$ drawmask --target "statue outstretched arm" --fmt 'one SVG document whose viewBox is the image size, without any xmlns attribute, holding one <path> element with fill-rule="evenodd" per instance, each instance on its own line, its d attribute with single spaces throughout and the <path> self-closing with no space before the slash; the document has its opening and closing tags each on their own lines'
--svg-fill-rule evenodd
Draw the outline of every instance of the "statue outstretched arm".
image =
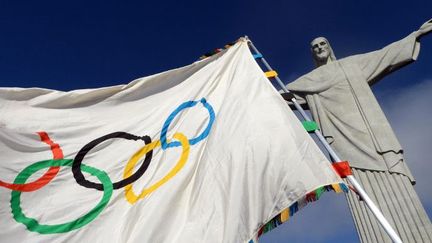
<svg viewBox="0 0 432 243">
<path fill-rule="evenodd" d="M 364 54 L 351 57 L 354 61 L 358 62 L 362 70 L 364 76 L 370 85 L 375 83 L 388 74 L 416 60 L 420 50 L 420 46 L 419 39 L 428 34 L 432 33 L 432 18 L 423 24 L 420 28 L 401 40 L 395 42 L 379 50 Z"/>
<path fill-rule="evenodd" d="M 424 36 L 428 34 L 432 33 L 432 19 L 431 19 L 427 21 L 421 26 L 420 25 L 419 31 L 418 29 L 415 33 L 418 40 L 419 39 Z"/>
<path fill-rule="evenodd" d="M 366 81 L 371 85 L 381 80 L 385 76 L 395 71 L 404 66 L 413 62 L 417 59 L 420 49 L 420 44 L 417 39 L 417 32 L 414 32 L 401 40 L 394 42 L 379 50 L 346 58 L 359 66 Z"/>
</svg>

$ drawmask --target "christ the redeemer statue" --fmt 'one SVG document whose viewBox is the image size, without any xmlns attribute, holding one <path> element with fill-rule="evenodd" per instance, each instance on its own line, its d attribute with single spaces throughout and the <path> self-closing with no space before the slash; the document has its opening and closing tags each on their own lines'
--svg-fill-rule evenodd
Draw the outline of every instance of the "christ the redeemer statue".
<svg viewBox="0 0 432 243">
<path fill-rule="evenodd" d="M 380 80 L 386 75 L 416 60 L 420 49 L 419 38 L 432 31 L 432 20 L 429 20 L 416 31 L 404 38 L 387 46 L 380 50 L 336 60 L 335 56 L 327 39 L 320 37 L 313 40 L 311 44 L 311 49 L 317 68 L 287 85 L 288 90 L 294 93 L 300 102 L 306 101 L 315 121 L 319 124 L 322 133 L 329 143 L 342 159 L 349 161 L 353 171 L 353 175 L 359 180 L 368 194 L 377 204 L 404 242 L 432 242 L 432 225 L 413 187 L 415 181 L 404 160 L 403 150 L 369 86 Z M 366 207 L 363 202 L 358 200 L 355 194 L 351 193 L 347 196 L 351 211 L 361 241 L 374 243 L 391 241 L 374 217 Z"/>
</svg>

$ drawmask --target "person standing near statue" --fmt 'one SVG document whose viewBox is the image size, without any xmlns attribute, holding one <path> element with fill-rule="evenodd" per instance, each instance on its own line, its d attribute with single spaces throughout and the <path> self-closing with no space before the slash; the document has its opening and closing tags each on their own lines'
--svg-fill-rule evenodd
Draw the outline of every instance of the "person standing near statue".
<svg viewBox="0 0 432 243">
<path fill-rule="evenodd" d="M 314 119 L 319 125 L 322 133 L 329 143 L 342 159 L 348 160 L 353 170 L 353 174 L 361 183 L 366 191 L 377 204 L 404 242 L 432 242 L 432 225 L 412 185 L 415 181 L 404 160 L 403 150 L 369 86 L 379 81 L 386 75 L 416 60 L 420 50 L 420 38 L 427 34 L 432 32 L 432 19 L 425 23 L 417 30 L 406 37 L 379 50 L 363 54 L 351 56 L 337 60 L 328 40 L 323 37 L 318 37 L 311 42 L 311 51 L 317 68 L 287 85 L 288 90 L 295 94 L 298 101 L 307 103 Z M 364 204 L 358 201 L 354 193 L 349 193 L 348 198 L 349 206 L 354 219 L 361 242 L 392 242 L 376 220 L 366 208 Z"/>
</svg>

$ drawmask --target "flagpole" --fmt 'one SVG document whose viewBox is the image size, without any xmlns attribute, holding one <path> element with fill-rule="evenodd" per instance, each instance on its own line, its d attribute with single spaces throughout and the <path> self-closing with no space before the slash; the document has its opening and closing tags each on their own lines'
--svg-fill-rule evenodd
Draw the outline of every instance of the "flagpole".
<svg viewBox="0 0 432 243">
<path fill-rule="evenodd" d="M 393 242 L 398 243 L 402 243 L 402 241 L 390 224 L 386 219 L 379 209 L 366 193 L 361 186 L 357 181 L 353 175 L 347 175 L 347 179 L 356 190 L 357 192 L 375 216 Z M 330 162 L 333 163 L 333 161 L 339 162 L 342 161 L 334 150 L 330 146 L 322 134 L 318 129 L 315 129 L 314 132 L 322 144 L 326 149 L 334 160 Z M 274 71 L 250 39 L 245 35 L 246 40 L 253 51 L 260 56 L 260 60 L 269 71 Z M 294 105 L 301 115 L 306 121 L 313 121 L 304 110 L 297 102 L 296 98 L 292 98 L 291 100 Z M 284 92 L 290 93 L 280 78 L 276 74 L 275 79 Z"/>
</svg>

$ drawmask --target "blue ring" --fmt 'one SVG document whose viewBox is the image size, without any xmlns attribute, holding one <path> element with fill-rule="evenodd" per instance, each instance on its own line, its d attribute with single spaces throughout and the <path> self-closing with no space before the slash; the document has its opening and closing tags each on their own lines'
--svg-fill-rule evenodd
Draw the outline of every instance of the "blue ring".
<svg viewBox="0 0 432 243">
<path fill-rule="evenodd" d="M 212 126 L 215 119 L 215 114 L 213 109 L 211 105 L 207 102 L 205 98 L 203 98 L 199 101 L 188 101 L 183 103 L 172 112 L 168 117 L 164 123 L 161 132 L 160 140 L 162 149 L 164 150 L 171 147 L 177 147 L 182 145 L 179 141 L 173 141 L 167 144 L 167 139 L 166 137 L 168 129 L 171 123 L 174 119 L 182 110 L 193 107 L 200 102 L 207 110 L 209 114 L 210 119 L 208 124 L 205 130 L 198 136 L 194 138 L 189 140 L 190 145 L 194 145 L 207 137 L 210 132 Z"/>
</svg>

